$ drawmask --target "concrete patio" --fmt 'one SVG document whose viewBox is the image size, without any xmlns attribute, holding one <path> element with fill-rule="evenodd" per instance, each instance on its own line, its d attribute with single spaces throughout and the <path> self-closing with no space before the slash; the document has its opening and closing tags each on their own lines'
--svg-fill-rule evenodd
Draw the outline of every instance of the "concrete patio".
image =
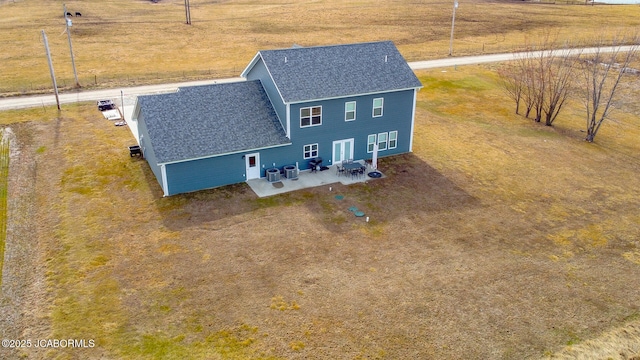
<svg viewBox="0 0 640 360">
<path fill-rule="evenodd" d="M 336 166 L 332 165 L 327 170 L 314 172 L 307 170 L 299 171 L 298 180 L 283 178 L 278 182 L 273 183 L 269 182 L 264 178 L 248 180 L 247 183 L 256 194 L 260 197 L 265 197 L 293 191 L 308 188 L 339 183 L 346 185 L 357 183 L 361 183 L 379 179 L 370 177 L 366 174 L 375 170 L 367 165 L 364 176 L 356 177 L 342 175 L 338 175 Z M 385 178 L 384 173 L 381 178 Z"/>
</svg>

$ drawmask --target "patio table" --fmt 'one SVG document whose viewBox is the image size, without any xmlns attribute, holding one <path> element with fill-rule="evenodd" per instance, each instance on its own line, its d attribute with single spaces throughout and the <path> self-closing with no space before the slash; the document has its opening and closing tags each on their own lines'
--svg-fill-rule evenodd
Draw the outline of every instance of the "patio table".
<svg viewBox="0 0 640 360">
<path fill-rule="evenodd" d="M 345 171 L 346 172 L 353 176 L 354 175 L 354 171 L 358 171 L 360 169 L 366 169 L 366 167 L 360 163 L 358 162 L 352 162 L 354 163 L 349 163 L 343 164 Z"/>
</svg>

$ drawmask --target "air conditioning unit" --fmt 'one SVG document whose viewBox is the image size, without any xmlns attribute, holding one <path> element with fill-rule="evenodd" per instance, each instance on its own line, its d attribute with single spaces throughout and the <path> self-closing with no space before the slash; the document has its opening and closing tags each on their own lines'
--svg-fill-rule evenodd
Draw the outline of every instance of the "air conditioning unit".
<svg viewBox="0 0 640 360">
<path fill-rule="evenodd" d="M 291 179 L 297 179 L 298 175 L 298 172 L 296 166 L 292 165 L 290 165 L 284 167 L 285 173 L 286 178 Z"/>
<path fill-rule="evenodd" d="M 267 181 L 270 182 L 275 182 L 280 181 L 280 173 L 279 169 L 275 168 L 271 168 L 266 170 Z"/>
</svg>

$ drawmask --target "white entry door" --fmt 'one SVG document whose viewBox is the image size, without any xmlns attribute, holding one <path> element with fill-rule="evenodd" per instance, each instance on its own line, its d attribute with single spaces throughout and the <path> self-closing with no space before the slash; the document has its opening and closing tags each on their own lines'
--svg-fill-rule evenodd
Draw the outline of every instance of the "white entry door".
<svg viewBox="0 0 640 360">
<path fill-rule="evenodd" d="M 246 180 L 260 178 L 260 158 L 259 153 L 254 153 L 245 155 L 246 167 Z"/>
<path fill-rule="evenodd" d="M 342 162 L 344 160 L 353 159 L 354 138 L 349 139 L 339 140 L 333 142 L 333 152 L 332 163 L 335 164 Z"/>
</svg>

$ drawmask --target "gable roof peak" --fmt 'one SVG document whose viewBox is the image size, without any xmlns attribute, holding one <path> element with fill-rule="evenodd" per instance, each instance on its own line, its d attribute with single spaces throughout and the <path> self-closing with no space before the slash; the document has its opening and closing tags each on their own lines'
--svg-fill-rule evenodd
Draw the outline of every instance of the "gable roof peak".
<svg viewBox="0 0 640 360">
<path fill-rule="evenodd" d="M 243 77 L 247 75 L 257 60 L 261 59 L 279 91 L 285 103 L 290 103 L 358 95 L 379 92 L 385 92 L 423 87 L 392 41 L 372 42 L 265 50 L 261 50 L 243 73 Z"/>
</svg>

